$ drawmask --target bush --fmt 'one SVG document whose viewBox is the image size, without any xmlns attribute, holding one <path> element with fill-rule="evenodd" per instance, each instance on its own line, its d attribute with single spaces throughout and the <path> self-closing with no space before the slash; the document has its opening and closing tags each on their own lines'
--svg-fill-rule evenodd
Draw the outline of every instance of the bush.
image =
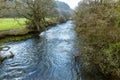
<svg viewBox="0 0 120 80">
<path fill-rule="evenodd" d="M 120 51 L 117 49 L 120 49 L 119 45 L 120 41 L 120 29 L 119 24 L 120 18 L 119 20 L 120 14 L 120 12 L 116 10 L 116 9 L 117 6 L 113 5 L 116 3 L 101 3 L 92 1 L 88 3 L 86 2 L 80 3 L 80 5 L 76 9 L 76 13 L 74 18 L 76 25 L 77 25 L 76 30 L 80 39 L 82 39 L 81 43 L 79 44 L 80 46 L 81 53 L 79 57 L 77 57 L 77 59 L 78 61 L 83 63 L 83 64 L 86 69 L 86 70 L 90 71 L 90 70 L 91 65 L 95 65 L 97 69 L 98 67 L 99 72 L 100 72 L 106 76 L 106 78 L 113 80 L 120 80 L 120 61 L 119 63 L 120 57 Z"/>
<path fill-rule="evenodd" d="M 106 48 L 103 52 L 104 54 L 103 58 L 104 56 L 104 62 L 103 60 L 104 63 L 99 64 L 101 69 L 103 73 L 109 75 L 107 76 L 111 76 L 111 74 L 113 79 L 111 80 L 115 80 L 118 79 L 116 80 L 120 79 L 120 43 L 115 43 L 117 44 L 111 44 L 107 50 Z"/>
</svg>

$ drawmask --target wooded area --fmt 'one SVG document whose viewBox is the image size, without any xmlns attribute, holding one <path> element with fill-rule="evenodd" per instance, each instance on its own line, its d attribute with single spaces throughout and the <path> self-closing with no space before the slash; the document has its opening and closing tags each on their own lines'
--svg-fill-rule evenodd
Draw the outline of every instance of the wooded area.
<svg viewBox="0 0 120 80">
<path fill-rule="evenodd" d="M 78 8 L 77 6 L 74 18 L 75 22 L 77 25 L 76 30 L 80 39 L 80 47 L 81 53 L 79 57 L 77 59 L 85 65 L 86 69 L 88 72 L 91 71 L 91 66 L 94 65 L 107 79 L 108 80 L 119 80 L 120 78 L 120 4 L 119 4 L 120 2 L 116 0 L 94 0 L 96 1 L 90 0 L 85 0 L 81 2 L 80 1 Z M 93 75 L 95 75 L 94 73 Z"/>
</svg>

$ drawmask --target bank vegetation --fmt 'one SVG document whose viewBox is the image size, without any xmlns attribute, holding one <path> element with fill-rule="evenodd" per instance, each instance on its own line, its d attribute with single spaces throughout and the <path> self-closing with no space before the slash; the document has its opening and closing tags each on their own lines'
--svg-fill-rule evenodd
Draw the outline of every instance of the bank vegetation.
<svg viewBox="0 0 120 80">
<path fill-rule="evenodd" d="M 119 4 L 120 2 L 116 0 L 85 0 L 81 2 L 80 2 L 77 8 L 76 9 L 74 18 L 76 25 L 77 25 L 76 30 L 80 39 L 80 45 L 79 43 L 80 51 L 80 56 L 77 57 L 77 61 L 81 63 L 81 62 L 83 63 L 82 65 L 85 69 L 86 71 L 91 73 L 94 76 L 97 74 L 92 72 L 96 69 L 102 74 L 103 74 L 106 79 L 107 80 L 120 80 L 120 4 Z"/>
</svg>

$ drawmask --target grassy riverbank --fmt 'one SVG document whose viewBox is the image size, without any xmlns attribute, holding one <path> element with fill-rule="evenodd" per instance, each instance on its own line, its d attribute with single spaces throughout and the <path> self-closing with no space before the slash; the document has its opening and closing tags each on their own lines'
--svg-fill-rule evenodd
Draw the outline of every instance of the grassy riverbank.
<svg viewBox="0 0 120 80">
<path fill-rule="evenodd" d="M 9 42 L 13 42 L 25 40 L 33 37 L 32 36 L 31 34 L 25 34 L 27 35 L 19 36 L 9 36 L 2 39 L 0 39 L 0 44 L 6 43 Z"/>
<path fill-rule="evenodd" d="M 24 18 L 0 18 L 0 44 L 7 42 L 11 42 L 24 40 L 32 37 L 32 35 L 27 33 L 31 32 L 32 31 L 27 28 L 26 27 L 26 21 L 28 21 Z"/>
<path fill-rule="evenodd" d="M 30 33 L 36 33 L 39 32 L 33 29 L 30 29 L 26 27 L 26 21 L 28 21 L 24 18 L 15 18 L 17 19 L 11 18 L 0 18 L 0 43 L 2 43 L 14 41 L 18 41 L 30 38 L 31 37 L 32 37 Z M 51 28 L 49 26 L 53 26 L 57 24 L 59 22 L 54 18 L 50 18 L 52 19 L 46 18 L 47 23 L 48 22 L 47 26 L 49 27 L 46 28 Z"/>
<path fill-rule="evenodd" d="M 11 18 L 0 18 L 0 30 L 6 30 L 18 28 L 22 28 L 26 27 L 26 22 L 25 24 L 26 20 L 25 18 L 15 18 L 17 19 Z"/>
</svg>

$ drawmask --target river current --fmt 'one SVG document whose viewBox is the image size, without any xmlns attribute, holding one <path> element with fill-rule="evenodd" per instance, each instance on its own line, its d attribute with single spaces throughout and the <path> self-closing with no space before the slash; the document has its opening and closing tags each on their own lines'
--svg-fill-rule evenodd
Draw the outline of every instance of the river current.
<svg viewBox="0 0 120 80">
<path fill-rule="evenodd" d="M 4 46 L 6 45 L 11 47 L 9 51 L 6 52 L 2 52 L 3 55 L 8 55 L 10 50 L 15 55 L 14 58 L 8 59 L 4 61 L 2 65 L 0 65 L 0 80 L 77 80 L 77 76 L 75 60 L 75 56 L 77 55 L 76 45 L 75 40 L 77 39 L 76 34 L 74 30 L 75 25 L 70 21 L 67 22 L 63 24 L 57 25 L 48 30 L 41 33 L 39 34 L 40 38 L 38 39 L 34 38 L 30 39 L 24 41 L 7 43 L 2 46 Z"/>
</svg>

